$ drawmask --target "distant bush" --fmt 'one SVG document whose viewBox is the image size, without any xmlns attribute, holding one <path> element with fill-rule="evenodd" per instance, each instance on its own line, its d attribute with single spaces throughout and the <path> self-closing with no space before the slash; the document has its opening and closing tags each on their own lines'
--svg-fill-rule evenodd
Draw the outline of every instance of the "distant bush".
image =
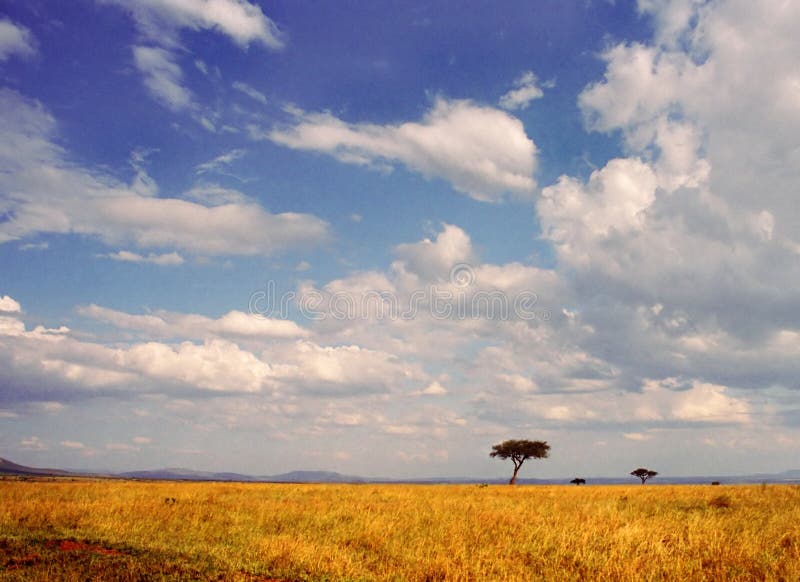
<svg viewBox="0 0 800 582">
<path fill-rule="evenodd" d="M 718 481 L 714 481 L 710 484 L 713 486 L 714 485 L 720 485 L 720 482 Z"/>
</svg>

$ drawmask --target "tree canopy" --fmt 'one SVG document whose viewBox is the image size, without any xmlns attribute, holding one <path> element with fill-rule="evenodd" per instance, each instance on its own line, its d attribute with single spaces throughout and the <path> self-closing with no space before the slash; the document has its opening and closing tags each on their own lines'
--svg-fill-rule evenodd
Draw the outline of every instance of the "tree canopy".
<svg viewBox="0 0 800 582">
<path fill-rule="evenodd" d="M 630 473 L 633 476 L 638 477 L 641 481 L 643 486 L 647 480 L 659 474 L 655 471 L 640 467 Z"/>
<path fill-rule="evenodd" d="M 532 458 L 537 459 L 548 457 L 550 448 L 546 441 L 514 440 L 507 440 L 499 444 L 493 445 L 490 457 L 504 459 L 511 459 L 514 465 L 514 471 L 509 483 L 511 485 L 515 484 L 518 472 L 524 461 Z"/>
</svg>

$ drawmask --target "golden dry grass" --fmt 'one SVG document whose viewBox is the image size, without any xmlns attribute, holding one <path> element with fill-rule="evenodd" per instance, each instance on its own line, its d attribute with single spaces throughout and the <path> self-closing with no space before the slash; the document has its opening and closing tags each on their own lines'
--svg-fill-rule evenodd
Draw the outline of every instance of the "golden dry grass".
<svg viewBox="0 0 800 582">
<path fill-rule="evenodd" d="M 8 480 L 0 482 L 0 577 L 7 579 L 72 579 L 421 580 L 800 580 L 800 486 L 541 486 L 529 487 L 446 485 L 317 485 L 88 481 L 27 482 Z M 83 549 L 61 550 L 58 545 L 64 540 L 84 541 Z"/>
</svg>

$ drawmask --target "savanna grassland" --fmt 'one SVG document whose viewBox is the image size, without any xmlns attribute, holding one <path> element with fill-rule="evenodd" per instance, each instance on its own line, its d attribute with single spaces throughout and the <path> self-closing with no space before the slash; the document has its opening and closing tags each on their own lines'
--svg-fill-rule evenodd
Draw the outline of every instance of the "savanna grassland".
<svg viewBox="0 0 800 582">
<path fill-rule="evenodd" d="M 800 487 L 784 485 L 754 486 L 603 486 L 331 485 L 142 482 L 107 480 L 28 480 L 0 480 L 0 579 L 13 580 L 509 580 L 800 580 Z"/>
</svg>

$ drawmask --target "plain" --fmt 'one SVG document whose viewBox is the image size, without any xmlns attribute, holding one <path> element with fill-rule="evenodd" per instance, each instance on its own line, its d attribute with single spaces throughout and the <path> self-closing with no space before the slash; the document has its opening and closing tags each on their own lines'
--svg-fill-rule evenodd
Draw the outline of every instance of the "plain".
<svg viewBox="0 0 800 582">
<path fill-rule="evenodd" d="M 0 578 L 11 580 L 149 580 L 157 579 L 248 580 L 800 580 L 800 487 L 791 485 L 735 486 L 545 486 L 266 484 L 49 479 L 25 480 L 11 478 L 0 481 Z"/>
</svg>

